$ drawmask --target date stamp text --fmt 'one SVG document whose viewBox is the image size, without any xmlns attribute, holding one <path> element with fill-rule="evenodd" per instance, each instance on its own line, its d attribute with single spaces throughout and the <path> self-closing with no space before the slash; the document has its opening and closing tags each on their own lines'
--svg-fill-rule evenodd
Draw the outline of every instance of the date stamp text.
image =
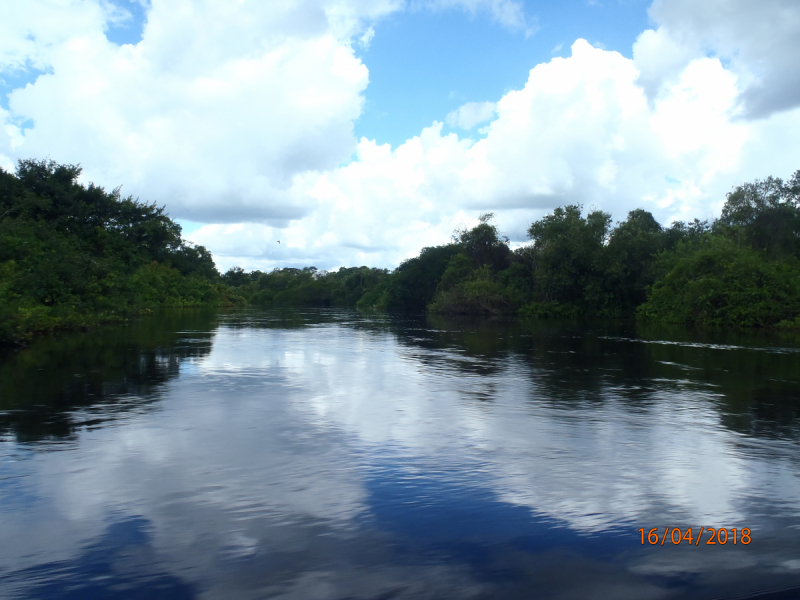
<svg viewBox="0 0 800 600">
<path fill-rule="evenodd" d="M 724 528 L 702 527 L 698 529 L 689 528 L 683 530 L 673 527 L 665 527 L 663 531 L 658 528 L 653 528 L 647 531 L 643 528 L 637 529 L 641 536 L 642 545 L 646 544 L 663 546 L 666 542 L 675 545 L 684 544 L 694 546 L 705 545 L 725 545 L 730 542 L 734 545 L 747 545 L 751 543 L 751 528 Z"/>
</svg>

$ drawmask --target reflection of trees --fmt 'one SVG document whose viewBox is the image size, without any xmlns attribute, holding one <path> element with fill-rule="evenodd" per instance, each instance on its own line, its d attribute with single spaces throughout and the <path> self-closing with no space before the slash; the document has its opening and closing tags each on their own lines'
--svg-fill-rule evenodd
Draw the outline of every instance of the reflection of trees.
<svg viewBox="0 0 800 600">
<path fill-rule="evenodd" d="M 231 329 L 299 329 L 304 327 L 328 324 L 347 323 L 349 317 L 358 317 L 358 313 L 352 310 L 305 308 L 279 308 L 270 310 L 248 309 L 234 311 L 227 315 L 224 322 L 225 327 Z"/>
<path fill-rule="evenodd" d="M 716 407 L 720 414 L 723 425 L 740 433 L 763 436 L 800 437 L 800 345 L 795 334 L 722 330 L 690 330 L 686 328 L 643 327 L 639 328 L 640 337 L 650 343 L 633 345 L 641 345 L 648 358 L 649 377 L 682 381 L 681 385 L 714 391 Z"/>
<path fill-rule="evenodd" d="M 656 402 L 655 392 L 700 393 L 716 409 L 724 426 L 740 433 L 800 438 L 800 345 L 796 336 L 750 331 L 719 330 L 647 325 L 630 322 L 580 324 L 545 321 L 529 322 L 513 319 L 430 317 L 426 320 L 406 318 L 363 321 L 356 326 L 369 330 L 390 330 L 404 346 L 421 350 L 413 356 L 426 368 L 445 369 L 465 375 L 503 375 L 514 365 L 526 365 L 531 398 L 563 408 L 591 404 L 601 406 L 613 397 L 615 404 L 645 411 Z"/>
<path fill-rule="evenodd" d="M 616 405 L 640 411 L 664 401 L 663 392 L 698 393 L 718 411 L 722 425 L 740 433 L 800 438 L 800 356 L 798 339 L 755 332 L 704 330 L 626 323 L 584 324 L 547 321 L 527 322 L 518 319 L 398 315 L 367 315 L 342 310 L 289 309 L 277 311 L 243 310 L 227 314 L 220 322 L 228 329 L 295 329 L 334 326 L 380 336 L 390 334 L 422 369 L 449 374 L 464 396 L 481 401 L 491 401 L 503 376 L 519 377 L 531 400 L 563 409 L 601 407 L 612 398 Z M 156 399 L 161 385 L 178 374 L 180 361 L 210 353 L 213 332 L 220 323 L 215 313 L 192 310 L 167 312 L 126 327 L 103 327 L 86 334 L 47 338 L 0 361 L 0 433 L 13 432 L 21 441 L 68 436 L 77 428 L 112 418 L 115 413 L 140 409 Z M 100 405 L 103 413 L 95 419 L 87 412 Z"/>
<path fill-rule="evenodd" d="M 160 386 L 178 375 L 180 362 L 188 358 L 206 356 L 210 351 L 218 320 L 214 312 L 197 309 L 168 311 L 146 318 L 127 326 L 105 326 L 89 332 L 42 338 L 30 346 L 0 359 L 0 434 L 11 433 L 21 442 L 70 437 L 78 427 L 97 425 L 120 414 L 142 409 L 156 400 Z"/>
</svg>

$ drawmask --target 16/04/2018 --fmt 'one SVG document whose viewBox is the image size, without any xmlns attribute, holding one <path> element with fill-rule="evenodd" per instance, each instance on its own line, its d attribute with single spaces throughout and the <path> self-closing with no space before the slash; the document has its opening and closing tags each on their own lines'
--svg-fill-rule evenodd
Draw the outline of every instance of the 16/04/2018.
<svg viewBox="0 0 800 600">
<path fill-rule="evenodd" d="M 725 545 L 731 540 L 735 546 L 739 544 L 746 545 L 751 544 L 751 530 L 747 528 L 731 528 L 730 530 L 723 528 L 701 527 L 696 538 L 693 536 L 691 527 L 684 532 L 678 528 L 666 527 L 661 535 L 659 535 L 659 528 L 652 528 L 646 533 L 644 528 L 639 529 L 642 545 L 646 544 L 645 539 L 652 545 L 663 545 L 667 540 L 676 546 L 682 543 L 695 546 L 699 546 L 704 536 L 704 532 L 710 532 L 711 536 L 705 537 L 704 545 Z"/>
</svg>

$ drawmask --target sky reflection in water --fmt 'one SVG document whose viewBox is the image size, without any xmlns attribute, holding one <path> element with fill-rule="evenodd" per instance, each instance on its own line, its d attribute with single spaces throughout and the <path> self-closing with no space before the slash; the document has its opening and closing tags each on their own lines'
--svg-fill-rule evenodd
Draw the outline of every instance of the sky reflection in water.
<svg viewBox="0 0 800 600">
<path fill-rule="evenodd" d="M 586 327 L 465 320 L 367 318 L 353 313 L 314 312 L 213 314 L 186 311 L 157 317 L 132 326 L 43 341 L 0 361 L 0 596 L 8 598 L 683 598 L 722 598 L 772 591 L 766 598 L 793 598 L 800 594 L 800 346 L 793 338 L 656 330 L 628 325 Z M 639 527 L 750 527 L 754 541 L 748 546 L 641 546 Z"/>
</svg>

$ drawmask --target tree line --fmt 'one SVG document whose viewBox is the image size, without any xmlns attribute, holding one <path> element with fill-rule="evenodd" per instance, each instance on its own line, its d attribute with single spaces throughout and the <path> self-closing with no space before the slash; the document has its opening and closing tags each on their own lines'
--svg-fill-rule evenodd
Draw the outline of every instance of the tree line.
<svg viewBox="0 0 800 600">
<path fill-rule="evenodd" d="M 204 247 L 187 244 L 181 237 L 181 226 L 169 218 L 162 207 L 121 196 L 119 188 L 109 192 L 95 185 L 84 186 L 76 182 L 82 170 L 79 166 L 58 164 L 51 160 L 21 160 L 15 174 L 0 169 L 0 342 L 22 341 L 35 334 L 65 327 L 81 327 L 100 322 L 120 320 L 159 306 L 191 306 L 228 304 L 243 301 L 221 282 L 211 255 Z"/>
<path fill-rule="evenodd" d="M 752 327 L 800 327 L 800 170 L 788 182 L 772 177 L 738 186 L 728 195 L 720 217 L 711 224 L 705 221 L 675 222 L 665 228 L 645 209 L 632 210 L 624 221 L 612 225 L 611 215 L 598 209 L 584 213 L 580 204 L 560 207 L 528 227 L 529 243 L 512 251 L 509 242 L 492 222 L 493 214 L 484 214 L 476 227 L 456 231 L 450 244 L 423 249 L 418 256 L 405 261 L 392 272 L 364 267 L 322 273 L 313 267 L 248 273 L 234 267 L 222 279 L 256 305 L 356 306 L 360 309 L 458 314 L 514 314 L 538 318 L 577 317 L 650 319 L 663 322 Z"/>
<path fill-rule="evenodd" d="M 596 209 L 585 213 L 579 204 L 560 207 L 528 227 L 529 243 L 513 250 L 488 213 L 481 216 L 476 227 L 457 230 L 449 244 L 426 248 L 391 271 L 363 266 L 328 272 L 312 267 L 246 271 L 237 266 L 220 275 L 207 249 L 183 241 L 180 226 L 169 218 L 163 208 L 93 186 L 78 185 L 79 167 L 46 161 L 20 161 L 15 175 L 0 169 L 0 341 L 19 340 L 38 332 L 121 318 L 159 306 L 223 305 L 353 307 L 363 310 L 485 315 L 514 314 L 530 318 L 640 318 L 663 322 L 752 327 L 800 327 L 800 170 L 788 182 L 772 177 L 740 185 L 728 194 L 720 217 L 712 222 L 675 222 L 665 228 L 643 209 L 632 210 L 624 221 L 613 224 L 610 214 Z"/>
</svg>

